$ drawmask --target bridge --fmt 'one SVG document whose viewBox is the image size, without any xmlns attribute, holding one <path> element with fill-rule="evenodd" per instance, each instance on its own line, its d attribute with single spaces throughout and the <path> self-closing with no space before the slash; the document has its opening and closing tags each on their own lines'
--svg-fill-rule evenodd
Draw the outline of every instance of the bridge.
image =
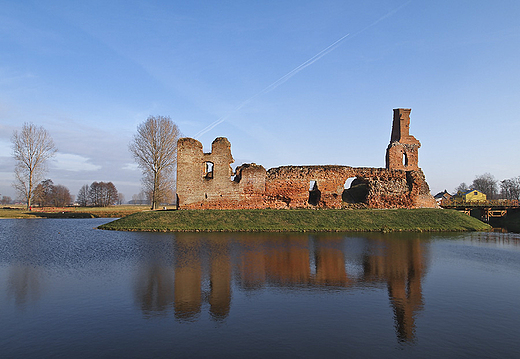
<svg viewBox="0 0 520 359">
<path fill-rule="evenodd" d="M 504 200 L 504 199 L 480 201 L 463 201 L 459 199 L 443 199 L 440 205 L 442 208 L 449 209 L 454 209 L 464 213 L 470 215 L 472 210 L 480 210 L 481 221 L 488 222 L 491 217 L 502 217 L 506 215 L 508 211 L 520 208 L 520 200 Z"/>
</svg>

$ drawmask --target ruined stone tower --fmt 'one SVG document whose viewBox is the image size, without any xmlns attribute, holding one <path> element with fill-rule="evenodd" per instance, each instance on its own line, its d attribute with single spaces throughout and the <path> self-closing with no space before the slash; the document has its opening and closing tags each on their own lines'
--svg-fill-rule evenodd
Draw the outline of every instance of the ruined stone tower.
<svg viewBox="0 0 520 359">
<path fill-rule="evenodd" d="M 410 116 L 411 109 L 398 108 L 393 110 L 393 120 L 391 138 L 386 154 L 386 169 L 396 169 L 408 171 L 419 169 L 418 164 L 418 150 L 422 144 L 413 136 L 409 134 Z"/>
</svg>

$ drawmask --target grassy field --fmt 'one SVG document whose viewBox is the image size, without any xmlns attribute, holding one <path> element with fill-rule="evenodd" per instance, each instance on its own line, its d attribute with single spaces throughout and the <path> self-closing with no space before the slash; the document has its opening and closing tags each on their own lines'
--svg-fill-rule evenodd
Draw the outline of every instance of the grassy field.
<svg viewBox="0 0 520 359">
<path fill-rule="evenodd" d="M 187 231 L 191 232 L 234 231 L 284 231 L 293 232 L 316 231 L 379 231 L 383 232 L 400 231 L 473 231 L 488 230 L 490 226 L 476 219 L 453 210 L 429 209 L 421 209 L 409 210 L 405 209 L 387 210 L 312 210 L 303 209 L 299 210 L 193 210 L 140 212 L 103 225 L 100 229 L 135 231 Z"/>
<path fill-rule="evenodd" d="M 150 206 L 138 205 L 117 205 L 119 206 L 99 207 L 55 207 L 35 208 L 31 211 L 26 210 L 24 206 L 13 206 L 0 208 L 0 218 L 119 218 L 127 216 L 134 213 L 149 210 Z"/>
</svg>

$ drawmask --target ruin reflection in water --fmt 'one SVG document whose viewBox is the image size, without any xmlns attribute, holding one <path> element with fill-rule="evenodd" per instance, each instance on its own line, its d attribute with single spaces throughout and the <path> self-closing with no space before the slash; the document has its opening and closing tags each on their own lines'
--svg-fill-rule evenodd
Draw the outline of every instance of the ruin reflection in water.
<svg viewBox="0 0 520 359">
<path fill-rule="evenodd" d="M 396 334 L 399 341 L 410 341 L 414 340 L 415 324 L 414 319 L 423 306 L 421 280 L 427 271 L 428 253 L 428 241 L 413 238 L 413 234 L 404 239 L 402 234 L 393 240 L 387 234 L 384 239 L 372 234 L 359 239 L 356 246 L 347 251 L 343 235 L 313 235 L 291 234 L 279 235 L 241 235 L 230 239 L 225 235 L 177 234 L 171 243 L 175 259 L 171 262 L 156 259 L 140 269 L 136 283 L 136 297 L 145 316 L 166 315 L 172 307 L 177 320 L 196 321 L 203 304 L 209 304 L 209 312 L 214 320 L 225 320 L 231 311 L 232 287 L 246 291 L 253 291 L 268 287 L 281 287 L 285 289 L 320 291 L 329 289 L 351 291 L 361 290 L 367 287 L 387 287 L 390 304 L 393 308 Z"/>
<path fill-rule="evenodd" d="M 324 234 L 236 233 L 192 234 L 116 232 L 95 230 L 107 219 L 77 220 L 0 220 L 0 357 L 32 358 L 53 357 L 171 357 L 172 353 L 181 357 L 337 357 L 348 355 L 355 357 L 519 357 L 520 313 L 517 299 L 520 295 L 520 235 L 503 233 L 402 233 L 384 234 L 350 233 Z"/>
</svg>

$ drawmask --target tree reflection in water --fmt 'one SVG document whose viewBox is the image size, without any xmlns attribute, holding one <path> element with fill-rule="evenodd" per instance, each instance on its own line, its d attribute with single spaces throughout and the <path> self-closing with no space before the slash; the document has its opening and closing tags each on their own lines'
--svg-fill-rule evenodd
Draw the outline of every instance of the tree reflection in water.
<svg viewBox="0 0 520 359">
<path fill-rule="evenodd" d="M 196 321 L 204 304 L 209 304 L 209 314 L 214 320 L 223 321 L 228 317 L 231 309 L 233 287 L 243 291 L 258 290 L 267 287 L 277 287 L 318 291 L 331 288 L 338 290 L 362 290 L 367 286 L 386 286 L 394 315 L 396 335 L 399 341 L 413 341 L 415 333 L 415 317 L 423 307 L 421 283 L 427 267 L 428 242 L 401 234 L 397 238 L 387 235 L 370 234 L 362 238 L 362 249 L 353 254 L 348 252 L 349 237 L 332 234 L 242 234 L 238 235 L 222 234 L 195 234 L 179 233 L 172 239 L 173 255 L 167 263 L 163 260 L 151 260 L 141 267 L 136 286 L 136 298 L 146 316 L 166 314 L 173 308 L 175 318 L 182 321 Z M 362 270 L 349 273 L 349 262 L 357 263 Z"/>
</svg>

